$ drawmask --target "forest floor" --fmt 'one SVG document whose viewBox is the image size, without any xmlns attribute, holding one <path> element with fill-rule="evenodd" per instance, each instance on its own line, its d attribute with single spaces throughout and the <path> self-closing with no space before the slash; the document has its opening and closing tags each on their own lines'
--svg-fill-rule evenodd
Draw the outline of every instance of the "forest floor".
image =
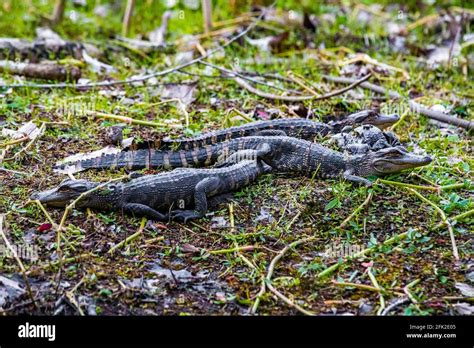
<svg viewBox="0 0 474 348">
<path fill-rule="evenodd" d="M 461 128 L 444 125 L 408 110 L 406 99 L 387 103 L 382 96 L 358 87 L 342 95 L 318 101 L 290 102 L 259 97 L 208 66 L 198 63 L 142 83 L 96 88 L 0 88 L 0 128 L 16 129 L 30 120 L 45 131 L 26 148 L 28 141 L 6 146 L 8 138 L 0 142 L 0 211 L 2 231 L 12 245 L 28 245 L 39 254 L 36 260 L 22 259 L 25 273 L 4 246 L 0 255 L 0 313 L 12 314 L 123 315 L 242 315 L 254 312 L 260 315 L 288 315 L 297 313 L 371 315 L 447 315 L 473 313 L 473 174 L 474 163 L 472 135 Z M 51 166 L 68 155 L 104 148 L 107 130 L 117 121 L 92 117 L 83 111 L 96 111 L 160 123 L 163 128 L 125 123 L 124 134 L 139 140 L 185 135 L 190 136 L 254 120 L 284 117 L 305 117 L 326 122 L 367 108 L 380 108 L 387 113 L 400 113 L 401 119 L 392 129 L 410 151 L 427 153 L 434 159 L 430 165 L 383 178 L 370 188 L 358 187 L 342 180 L 315 179 L 279 174 L 266 174 L 256 183 L 234 194 L 230 202 L 218 204 L 205 218 L 187 224 L 146 221 L 116 212 L 73 209 L 66 217 L 58 246 L 58 227 L 65 210 L 46 207 L 46 213 L 28 197 L 34 192 L 59 184 L 66 176 L 54 173 Z M 320 95 L 345 86 L 323 81 L 322 74 L 359 78 L 371 71 L 371 81 L 425 105 L 473 121 L 473 48 L 460 39 L 472 34 L 473 10 L 468 10 L 463 23 L 457 25 L 462 8 L 444 6 L 419 9 L 396 5 L 372 6 L 312 5 L 306 9 L 312 24 L 301 25 L 302 9 L 288 1 L 272 18 L 266 17 L 242 38 L 205 60 L 223 68 L 296 77 Z M 121 31 L 120 15 L 103 17 L 90 5 L 67 9 L 65 19 L 54 29 L 63 39 L 94 43 L 105 54 L 99 59 L 117 69 L 107 76 L 114 81 L 174 67 L 180 54 L 173 45 L 185 35 L 202 33 L 201 11 L 177 6 L 169 23 L 166 50 L 147 52 L 128 48 L 111 38 Z M 4 36 L 34 38 L 39 16 L 52 12 L 51 7 L 35 0 L 36 8 L 27 9 L 26 1 L 6 1 L 0 15 L 0 30 Z M 163 7 L 141 3 L 137 5 L 129 37 L 136 37 L 158 27 Z M 216 27 L 229 29 L 227 34 L 201 38 L 194 54 L 217 47 L 249 25 L 248 20 Z M 266 79 L 260 90 L 276 94 L 309 93 L 296 83 Z M 243 17 L 243 12 L 220 4 L 214 9 L 214 22 Z M 119 171 L 77 173 L 75 177 L 105 181 L 125 174 Z M 66 64 L 79 64 L 84 77 L 95 83 L 106 78 L 80 63 L 67 58 Z M 2 74 L 0 85 L 41 82 Z M 164 94 L 177 96 L 186 103 L 161 102 Z M 363 256 L 347 260 L 344 253 L 369 249 Z M 440 211 L 449 220 L 455 241 L 454 246 Z M 439 63 L 431 53 L 439 48 Z M 452 50 L 449 39 L 458 45 Z M 419 21 L 431 14 L 432 20 Z"/>
</svg>

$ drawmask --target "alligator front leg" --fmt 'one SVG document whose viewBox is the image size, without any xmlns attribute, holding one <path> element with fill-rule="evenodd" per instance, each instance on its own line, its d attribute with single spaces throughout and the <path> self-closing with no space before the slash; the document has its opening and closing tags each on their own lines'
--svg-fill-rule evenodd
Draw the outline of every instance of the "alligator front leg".
<svg viewBox="0 0 474 348">
<path fill-rule="evenodd" d="M 343 177 L 347 180 L 351 182 L 359 184 L 363 184 L 367 186 L 372 186 L 372 183 L 368 180 L 364 178 L 354 175 L 349 171 L 347 171 L 343 173 Z"/>
<path fill-rule="evenodd" d="M 145 217 L 146 217 L 153 220 L 160 221 L 164 221 L 168 219 L 169 218 L 165 215 L 145 205 L 136 203 L 126 203 L 122 208 L 125 212 L 133 214 L 134 216 Z"/>
<path fill-rule="evenodd" d="M 208 209 L 208 202 L 207 197 L 211 192 L 216 191 L 221 183 L 221 180 L 217 177 L 210 177 L 202 180 L 196 185 L 195 190 L 194 196 L 195 206 L 195 210 L 176 210 L 171 212 L 170 216 L 173 220 L 182 219 L 185 223 L 191 219 L 197 219 L 203 217 L 206 213 Z"/>
</svg>

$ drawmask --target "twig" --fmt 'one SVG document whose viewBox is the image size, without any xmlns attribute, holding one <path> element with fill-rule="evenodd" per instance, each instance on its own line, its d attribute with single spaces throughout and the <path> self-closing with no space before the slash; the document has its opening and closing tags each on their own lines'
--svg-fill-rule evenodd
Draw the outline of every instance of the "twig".
<svg viewBox="0 0 474 348">
<path fill-rule="evenodd" d="M 436 120 L 442 122 L 454 125 L 470 130 L 474 130 L 474 122 L 472 121 L 462 119 L 446 114 L 436 111 L 427 109 L 420 104 L 412 100 L 408 100 L 409 106 L 411 111 L 415 112 Z M 387 95 L 393 99 L 401 99 L 402 97 L 398 92 L 392 91 L 371 83 L 365 82 L 360 84 L 361 87 L 371 90 L 377 93 Z M 323 79 L 339 83 L 353 83 L 357 81 L 351 78 L 337 77 L 322 75 Z"/>
<path fill-rule="evenodd" d="M 129 236 L 125 239 L 120 242 L 109 249 L 108 253 L 111 254 L 116 250 L 119 248 L 120 248 L 125 245 L 134 240 L 142 234 L 146 224 L 147 220 L 146 218 L 142 218 L 139 228 L 137 232 Z"/>
<path fill-rule="evenodd" d="M 380 179 L 376 180 L 381 183 L 389 185 L 402 187 L 406 188 L 410 188 L 424 190 L 439 192 L 445 190 L 449 190 L 459 188 L 466 187 L 466 183 L 460 183 L 448 185 L 440 186 L 428 186 L 418 185 L 400 182 L 397 182 L 378 178 Z"/>
<path fill-rule="evenodd" d="M 126 37 L 128 35 L 130 28 L 133 11 L 135 4 L 135 0 L 128 0 L 126 6 L 125 14 L 124 14 L 122 26 L 122 36 Z"/>
<path fill-rule="evenodd" d="M 202 0 L 202 9 L 203 15 L 204 29 L 205 33 L 209 33 L 212 28 L 212 5 L 210 0 Z"/>
<path fill-rule="evenodd" d="M 207 251 L 208 254 L 215 255 L 231 253 L 235 252 L 246 251 L 252 251 L 260 248 L 259 246 L 249 245 L 247 246 L 240 246 L 232 248 L 226 249 L 215 250 Z"/>
<path fill-rule="evenodd" d="M 415 195 L 419 198 L 424 202 L 432 206 L 438 213 L 441 216 L 443 223 L 447 225 L 451 241 L 454 259 L 459 260 L 459 255 L 454 235 L 454 232 L 452 226 L 449 221 L 448 221 L 446 216 L 442 209 L 440 208 L 434 203 L 423 196 L 418 192 L 417 191 L 410 188 L 406 188 L 409 192 Z"/>
<path fill-rule="evenodd" d="M 0 233 L 8 249 L 9 249 L 19 266 L 24 280 L 27 291 L 35 307 L 37 307 L 30 285 L 28 278 L 26 274 L 26 270 L 15 249 L 10 243 L 8 239 L 3 230 L 3 225 L 4 215 L 0 213 Z"/>
<path fill-rule="evenodd" d="M 369 204 L 373 196 L 373 191 L 370 191 L 370 192 L 367 197 L 362 204 L 357 207 L 340 225 L 339 228 L 343 229 L 352 218 L 362 210 L 365 206 Z"/>
<path fill-rule="evenodd" d="M 0 167 L 0 171 L 3 171 L 9 173 L 21 175 L 30 176 L 34 174 L 32 173 L 28 173 L 14 170 L 3 168 L 5 167 Z"/>
<path fill-rule="evenodd" d="M 379 292 L 377 293 L 383 292 L 383 290 L 374 286 L 349 282 L 342 282 L 332 281 L 332 284 L 343 287 L 353 287 L 358 288 L 364 290 L 375 292 Z"/>
<path fill-rule="evenodd" d="M 313 95 L 317 97 L 318 95 L 319 94 L 310 87 L 303 82 L 300 78 L 295 76 L 292 71 L 288 71 L 287 75 L 289 79 L 303 88 Z"/>
<path fill-rule="evenodd" d="M 377 280 L 372 272 L 372 267 L 368 267 L 367 270 L 368 275 L 375 288 L 379 289 L 380 291 L 379 297 L 380 299 L 380 307 L 378 311 L 377 310 L 377 315 L 380 315 L 385 308 L 385 300 L 383 296 L 383 292 L 384 292 L 383 288 L 379 285 Z"/>
<path fill-rule="evenodd" d="M 23 142 L 29 140 L 29 137 L 27 136 L 25 136 L 23 137 L 9 141 L 5 142 L 0 144 L 0 147 L 5 147 L 18 144 Z"/>
<path fill-rule="evenodd" d="M 409 289 L 416 285 L 420 282 L 420 279 L 416 279 L 408 284 L 404 287 L 404 291 L 405 293 L 411 301 L 415 304 L 419 303 L 418 302 L 411 293 Z"/>
<path fill-rule="evenodd" d="M 339 263 L 337 263 L 327 268 L 318 274 L 316 278 L 322 278 L 330 274 L 339 268 L 343 264 L 348 261 L 353 260 L 370 253 L 375 250 L 377 246 L 372 246 L 352 255 L 348 256 L 343 260 Z M 408 236 L 408 232 L 405 232 L 394 236 L 384 241 L 380 246 L 386 246 L 392 244 L 397 241 L 403 240 Z"/>
<path fill-rule="evenodd" d="M 309 316 L 313 316 L 317 314 L 313 313 L 315 312 L 309 311 L 303 308 L 289 299 L 276 289 L 275 289 L 271 283 L 267 283 L 266 285 L 271 292 L 273 293 L 284 302 L 291 307 L 295 308 L 296 309 L 302 313 Z"/>
<path fill-rule="evenodd" d="M 228 69 L 225 68 L 205 61 L 200 61 L 199 63 L 203 65 L 208 66 L 215 69 L 225 73 L 225 78 L 230 78 L 234 79 L 236 76 L 249 81 L 253 82 L 253 83 L 267 86 L 267 87 L 283 91 L 290 91 L 293 93 L 297 94 L 301 94 L 301 92 L 293 90 L 287 90 L 283 88 L 278 86 L 272 85 L 263 81 L 246 76 L 246 74 Z M 218 76 L 207 76 L 209 77 L 213 77 L 214 78 Z"/>
<path fill-rule="evenodd" d="M 317 96 L 313 95 L 309 96 L 287 96 L 277 95 L 265 92 L 255 88 L 239 77 L 235 77 L 234 81 L 235 80 L 237 84 L 258 96 L 269 99 L 278 100 L 282 100 L 286 101 L 295 102 L 309 100 L 321 100 L 330 98 L 344 93 L 350 90 L 363 83 L 370 78 L 371 74 L 368 74 L 359 80 L 355 80 L 352 84 L 345 88 L 337 90 L 321 96 Z"/>
<path fill-rule="evenodd" d="M 253 22 L 244 30 L 240 33 L 234 36 L 225 43 L 207 52 L 207 54 L 196 58 L 192 60 L 176 66 L 140 77 L 126 80 L 106 81 L 99 82 L 80 85 L 72 84 L 49 84 L 37 85 L 33 84 L 19 85 L 0 85 L 0 88 L 22 88 L 26 87 L 31 88 L 72 88 L 77 89 L 99 87 L 106 87 L 141 82 L 145 81 L 152 78 L 166 75 L 192 65 L 213 55 L 249 33 L 263 17 L 266 11 L 262 11 L 258 18 Z M 276 3 L 274 2 L 267 10 L 272 9 Z"/>
<path fill-rule="evenodd" d="M 181 128 L 183 125 L 170 124 L 153 122 L 149 121 L 137 120 L 130 117 L 123 116 L 111 114 L 95 111 L 85 111 L 85 114 L 104 119 L 110 119 L 131 124 L 136 124 L 145 126 L 158 127 L 162 128 L 166 127 L 175 128 Z"/>
<path fill-rule="evenodd" d="M 447 219 L 447 222 L 443 221 L 439 224 L 435 226 L 435 229 L 437 229 L 443 226 L 445 226 L 448 222 L 457 221 L 461 220 L 467 217 L 474 215 L 474 209 L 468 211 L 457 215 L 451 218 Z"/>
<path fill-rule="evenodd" d="M 257 267 L 240 252 L 238 242 L 234 239 L 233 238 L 233 242 L 236 255 L 241 259 L 253 270 L 258 272 L 258 271 Z M 231 233 L 233 234 L 235 230 L 234 218 L 233 209 L 233 203 L 229 203 L 229 216 L 231 229 Z"/>
<path fill-rule="evenodd" d="M 51 21 L 53 25 L 60 23 L 63 17 L 66 4 L 66 0 L 56 0 L 54 8 L 52 18 L 51 16 Z"/>
</svg>

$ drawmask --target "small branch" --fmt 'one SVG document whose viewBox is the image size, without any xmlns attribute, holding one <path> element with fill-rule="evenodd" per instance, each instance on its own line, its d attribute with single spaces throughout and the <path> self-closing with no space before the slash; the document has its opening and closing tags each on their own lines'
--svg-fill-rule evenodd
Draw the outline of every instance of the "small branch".
<svg viewBox="0 0 474 348">
<path fill-rule="evenodd" d="M 309 100 L 321 100 L 330 98 L 344 93 L 350 90 L 363 83 L 370 78 L 371 74 L 369 74 L 358 80 L 354 80 L 351 85 L 345 88 L 337 90 L 321 96 L 317 96 L 313 95 L 309 96 L 287 96 L 277 95 L 265 92 L 255 88 L 239 77 L 235 77 L 234 79 L 238 85 L 259 96 L 267 99 L 280 100 L 295 102 Z"/>
<path fill-rule="evenodd" d="M 109 249 L 108 254 L 111 254 L 116 250 L 129 243 L 134 240 L 142 234 L 146 224 L 147 220 L 146 218 L 142 218 L 139 228 L 137 232 L 129 236 L 125 239 L 119 243 L 115 245 Z"/>
<path fill-rule="evenodd" d="M 369 195 L 367 197 L 362 204 L 357 207 L 340 225 L 339 228 L 343 229 L 352 218 L 362 210 L 365 206 L 369 204 L 373 196 L 373 191 L 370 191 Z"/>
<path fill-rule="evenodd" d="M 130 30 L 131 21 L 135 4 L 135 0 L 128 0 L 126 6 L 125 14 L 124 15 L 122 25 L 122 36 L 126 37 L 128 34 Z"/>
<path fill-rule="evenodd" d="M 379 289 L 380 291 L 379 297 L 380 299 L 380 307 L 378 311 L 377 310 L 377 315 L 379 315 L 382 313 L 386 306 L 385 305 L 385 300 L 383 296 L 383 292 L 384 292 L 383 288 L 379 285 L 377 280 L 372 272 L 372 267 L 368 267 L 367 270 L 368 275 L 375 288 Z"/>
<path fill-rule="evenodd" d="M 212 7 L 211 0 L 202 0 L 202 10 L 203 14 L 204 32 L 208 34 L 211 30 L 213 25 L 212 24 Z"/>
<path fill-rule="evenodd" d="M 436 111 L 428 109 L 419 104 L 412 100 L 408 100 L 409 106 L 411 111 L 418 113 L 441 122 L 454 125 L 470 130 L 474 130 L 474 122 L 472 121 L 462 119 L 446 114 Z M 368 82 L 360 83 L 360 86 L 366 89 L 371 90 L 377 93 L 387 95 L 393 99 L 402 99 L 402 96 L 398 93 L 394 91 L 389 90 L 377 85 Z M 323 75 L 323 79 L 339 83 L 347 83 L 351 84 L 356 82 L 357 80 L 349 78 L 337 77 Z"/>
<path fill-rule="evenodd" d="M 252 251 L 260 248 L 259 246 L 249 245 L 247 246 L 235 247 L 233 248 L 216 250 L 206 251 L 206 253 L 213 255 L 225 254 L 230 253 L 244 251 Z"/>
<path fill-rule="evenodd" d="M 446 222 L 444 221 L 439 224 L 435 226 L 435 229 L 441 228 L 443 226 L 447 225 L 447 222 L 457 221 L 462 220 L 467 217 L 474 215 L 474 209 L 473 209 L 466 212 L 460 214 L 448 219 Z"/>
<path fill-rule="evenodd" d="M 106 119 L 110 119 L 131 124 L 163 128 L 167 127 L 174 128 L 181 128 L 183 125 L 170 124 L 153 122 L 149 121 L 137 120 L 129 117 L 123 116 L 94 111 L 86 111 L 85 114 L 99 118 Z"/>
<path fill-rule="evenodd" d="M 26 141 L 30 139 L 29 138 L 28 136 L 25 136 L 23 137 L 9 141 L 5 142 L 0 144 L 0 148 L 3 147 L 5 147 L 15 145 Z"/>
<path fill-rule="evenodd" d="M 443 223 L 447 225 L 451 241 L 454 259 L 459 260 L 459 255 L 454 235 L 454 232 L 452 226 L 449 221 L 448 221 L 446 216 L 442 209 L 440 208 L 434 203 L 423 196 L 418 192 L 417 191 L 410 188 L 406 189 L 411 193 L 415 195 L 419 198 L 424 202 L 432 206 L 438 213 L 441 216 Z"/>
<path fill-rule="evenodd" d="M 99 87 L 106 87 L 142 82 L 155 77 L 163 76 L 182 69 L 208 58 L 248 34 L 257 24 L 263 17 L 267 11 L 262 11 L 258 18 L 248 26 L 245 30 L 229 39 L 226 43 L 215 48 L 207 52 L 207 54 L 194 59 L 185 63 L 160 71 L 136 78 L 123 80 L 111 81 L 105 81 L 86 84 L 81 85 L 60 83 L 62 84 L 40 84 L 42 85 L 32 84 L 6 85 L 0 85 L 0 88 L 66 88 L 79 89 Z M 266 9 L 270 10 L 275 6 L 275 1 L 271 6 Z"/>
<path fill-rule="evenodd" d="M 355 283 L 349 282 L 342 282 L 332 281 L 332 284 L 343 287 L 354 287 L 363 290 L 365 290 L 379 293 L 383 291 L 382 289 L 372 286 L 368 285 Z"/>
<path fill-rule="evenodd" d="M 39 64 L 33 63 L 26 63 L 7 60 L 0 60 L 0 72 L 4 72 L 13 75 L 18 75 L 28 77 L 26 78 L 31 78 L 47 80 L 68 81 L 77 81 L 81 76 L 81 70 L 75 67 L 62 65 L 50 62 L 46 63 L 44 62 Z"/>
<path fill-rule="evenodd" d="M 55 6 L 54 7 L 53 14 L 51 18 L 51 23 L 54 25 L 56 25 L 60 23 L 63 17 L 66 4 L 66 0 L 56 0 Z"/>
</svg>

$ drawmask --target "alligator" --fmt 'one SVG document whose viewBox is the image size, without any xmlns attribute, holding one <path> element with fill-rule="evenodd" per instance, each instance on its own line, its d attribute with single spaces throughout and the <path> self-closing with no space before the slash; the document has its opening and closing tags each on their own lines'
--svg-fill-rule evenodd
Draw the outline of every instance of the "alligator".
<svg viewBox="0 0 474 348">
<path fill-rule="evenodd" d="M 331 137 L 330 143 L 336 143 L 338 148 L 342 151 L 346 151 L 350 154 L 364 154 L 370 151 L 377 151 L 384 148 L 398 146 L 402 146 L 400 141 L 393 132 L 385 132 L 372 125 L 362 125 L 348 132 L 344 132 L 336 134 Z"/>
<path fill-rule="evenodd" d="M 255 158 L 251 158 L 246 154 L 244 159 L 228 167 L 209 169 L 180 168 L 172 171 L 153 175 L 138 176 L 127 182 L 111 183 L 98 187 L 101 183 L 84 180 L 75 180 L 67 179 L 58 186 L 49 190 L 35 193 L 31 196 L 31 200 L 37 200 L 48 205 L 59 207 L 63 207 L 86 192 L 91 191 L 77 202 L 76 207 L 86 207 L 98 209 L 119 210 L 139 216 L 162 221 L 169 219 L 177 220 L 182 219 L 185 223 L 190 219 L 196 219 L 204 216 L 208 208 L 208 198 L 213 197 L 237 190 L 255 181 L 260 174 L 270 171 L 268 166 Z M 168 215 L 159 211 L 170 211 Z M 194 209 L 183 209 L 193 207 Z M 254 154 L 259 155 L 258 151 Z"/>
<path fill-rule="evenodd" d="M 383 130 L 400 120 L 397 114 L 384 115 L 375 110 L 365 110 L 350 115 L 338 121 L 331 121 L 328 123 L 317 122 L 312 120 L 300 118 L 292 118 L 278 119 L 266 121 L 258 121 L 217 131 L 206 133 L 194 138 L 162 139 L 155 143 L 152 141 L 146 141 L 133 145 L 133 150 L 148 148 L 154 148 L 180 150 L 189 150 L 195 148 L 218 143 L 224 141 L 246 136 L 264 136 L 268 135 L 273 136 L 278 135 L 295 137 L 307 140 L 312 140 L 319 136 L 324 136 L 341 132 L 345 129 L 349 130 L 358 125 L 365 124 L 371 124 Z M 132 148 L 127 148 L 124 150 L 129 150 Z"/>
<path fill-rule="evenodd" d="M 306 140 L 284 136 L 249 136 L 189 150 L 167 151 L 152 149 L 144 149 L 105 155 L 68 164 L 62 164 L 56 167 L 56 171 L 69 172 L 75 172 L 88 169 L 108 169 L 125 168 L 132 170 L 147 168 L 153 168 L 202 167 L 224 160 L 240 150 L 258 150 L 260 158 L 276 172 L 291 172 L 328 178 L 343 177 L 347 180 L 370 185 L 370 181 L 361 177 L 383 175 L 428 164 L 432 159 L 428 156 L 419 156 L 407 152 L 402 146 L 384 148 L 378 151 L 370 152 L 363 155 L 353 155 L 345 154 Z"/>
</svg>

